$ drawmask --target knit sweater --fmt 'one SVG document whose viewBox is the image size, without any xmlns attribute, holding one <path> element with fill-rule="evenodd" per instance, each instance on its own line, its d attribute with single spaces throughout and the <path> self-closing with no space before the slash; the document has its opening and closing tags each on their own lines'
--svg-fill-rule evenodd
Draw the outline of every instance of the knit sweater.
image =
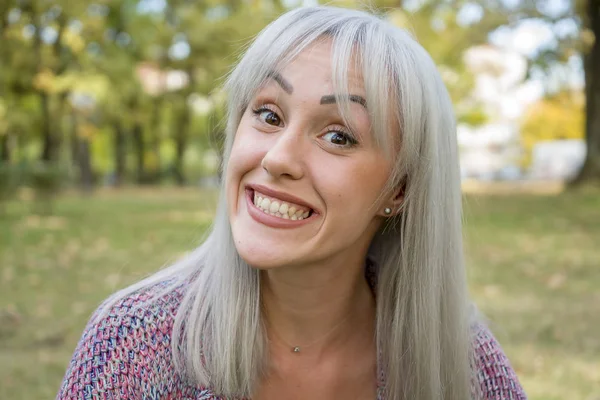
<svg viewBox="0 0 600 400">
<path fill-rule="evenodd" d="M 174 368 L 171 341 L 174 319 L 185 291 L 185 287 L 176 290 L 158 300 L 153 301 L 151 306 L 135 307 L 146 303 L 162 285 L 129 296 L 121 300 L 110 309 L 106 317 L 96 320 L 97 311 L 86 327 L 76 348 L 57 396 L 57 400 L 78 399 L 176 399 L 201 400 L 224 400 L 207 387 L 194 386 L 182 378 Z M 506 399 L 525 400 L 526 396 L 509 361 L 491 332 L 485 326 L 478 324 L 474 329 L 476 360 L 476 385 L 480 387 L 483 399 Z"/>
</svg>

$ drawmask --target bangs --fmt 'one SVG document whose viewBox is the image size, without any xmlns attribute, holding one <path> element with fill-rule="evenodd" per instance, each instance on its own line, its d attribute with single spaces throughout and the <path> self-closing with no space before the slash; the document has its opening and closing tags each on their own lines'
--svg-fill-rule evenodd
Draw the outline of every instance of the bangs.
<svg viewBox="0 0 600 400">
<path fill-rule="evenodd" d="M 393 130 L 400 127 L 398 116 L 400 106 L 397 102 L 396 92 L 390 63 L 386 56 L 391 50 L 385 40 L 385 36 L 379 29 L 381 25 L 373 23 L 367 26 L 372 21 L 357 20 L 355 24 L 349 23 L 342 25 L 331 35 L 332 41 L 332 79 L 337 102 L 341 116 L 346 124 L 352 128 L 353 120 L 350 109 L 349 90 L 348 85 L 349 79 L 348 72 L 353 69 L 359 71 L 366 96 L 367 106 L 371 127 L 371 134 L 378 146 L 384 150 L 387 157 L 393 160 L 398 148 L 393 139 L 400 133 Z"/>
</svg>

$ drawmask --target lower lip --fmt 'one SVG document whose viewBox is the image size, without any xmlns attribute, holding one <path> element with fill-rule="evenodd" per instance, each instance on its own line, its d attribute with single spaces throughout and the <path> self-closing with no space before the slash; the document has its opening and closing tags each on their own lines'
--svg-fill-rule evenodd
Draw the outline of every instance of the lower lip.
<svg viewBox="0 0 600 400">
<path fill-rule="evenodd" d="M 246 199 L 248 214 L 256 221 L 269 227 L 285 229 L 296 228 L 305 225 L 310 222 L 317 214 L 313 212 L 308 218 L 301 220 L 293 220 L 280 218 L 266 213 L 254 205 L 253 201 L 254 191 L 246 189 Z"/>
</svg>

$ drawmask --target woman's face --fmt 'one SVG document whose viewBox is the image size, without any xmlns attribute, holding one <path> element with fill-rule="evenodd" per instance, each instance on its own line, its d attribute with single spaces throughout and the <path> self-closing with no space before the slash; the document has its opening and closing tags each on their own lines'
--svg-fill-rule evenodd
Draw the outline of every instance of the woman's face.
<svg viewBox="0 0 600 400">
<path fill-rule="evenodd" d="M 350 107 L 354 131 L 345 125 L 336 105 L 331 77 L 331 42 L 322 42 L 307 49 L 278 74 L 274 74 L 258 92 L 245 111 L 238 127 L 226 173 L 226 188 L 231 227 L 236 247 L 242 258 L 253 267 L 264 269 L 276 267 L 304 265 L 321 262 L 356 262 L 358 257 L 363 257 L 374 235 L 383 219 L 382 204 L 376 204 L 391 171 L 391 164 L 370 134 L 370 123 L 365 101 L 365 92 L 360 74 L 354 70 L 349 71 L 349 85 Z"/>
</svg>

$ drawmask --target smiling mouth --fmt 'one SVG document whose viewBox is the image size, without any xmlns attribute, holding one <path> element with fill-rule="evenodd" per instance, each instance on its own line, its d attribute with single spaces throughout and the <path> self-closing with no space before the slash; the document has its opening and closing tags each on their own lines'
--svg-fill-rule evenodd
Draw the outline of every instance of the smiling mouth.
<svg viewBox="0 0 600 400">
<path fill-rule="evenodd" d="M 282 200 L 275 197 L 266 195 L 253 189 L 249 189 L 249 195 L 255 207 L 259 209 L 266 214 L 285 220 L 298 221 L 306 219 L 314 214 L 314 210 L 304 206 Z"/>
</svg>

